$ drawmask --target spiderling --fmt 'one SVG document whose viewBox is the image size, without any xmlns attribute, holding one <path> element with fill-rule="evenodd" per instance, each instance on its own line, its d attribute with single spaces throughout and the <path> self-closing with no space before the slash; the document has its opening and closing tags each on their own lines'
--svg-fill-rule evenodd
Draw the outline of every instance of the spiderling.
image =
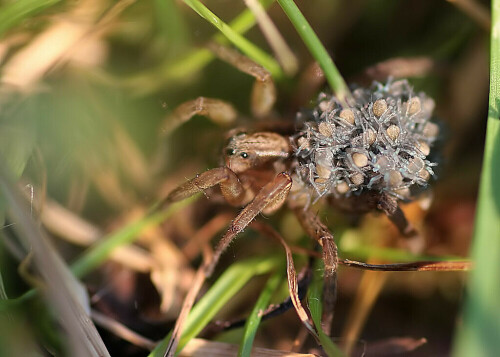
<svg viewBox="0 0 500 357">
<path fill-rule="evenodd" d="M 317 198 L 330 194 L 339 197 L 360 193 L 364 190 L 374 190 L 380 192 L 386 192 L 400 199 L 408 199 L 417 188 L 425 188 L 430 177 L 434 175 L 433 167 L 437 165 L 428 159 L 430 149 L 435 141 L 439 132 L 438 126 L 430 120 L 435 105 L 433 100 L 422 93 L 414 93 L 412 88 L 406 80 L 397 80 L 383 84 L 375 82 L 370 89 L 358 88 L 353 91 L 354 103 L 349 107 L 343 107 L 336 97 L 323 93 L 319 94 L 317 107 L 310 114 L 305 115 L 303 128 L 294 139 L 294 148 L 298 161 L 296 172 L 302 182 L 313 189 L 312 196 Z"/>
</svg>

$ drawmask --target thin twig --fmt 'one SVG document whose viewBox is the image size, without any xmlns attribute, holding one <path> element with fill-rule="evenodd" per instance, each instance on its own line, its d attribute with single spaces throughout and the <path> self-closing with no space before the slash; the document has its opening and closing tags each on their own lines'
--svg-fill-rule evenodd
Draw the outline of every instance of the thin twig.
<svg viewBox="0 0 500 357">
<path fill-rule="evenodd" d="M 202 339 L 192 339 L 180 353 L 179 356 L 183 357 L 200 356 L 212 356 L 225 357 L 236 356 L 238 351 L 238 346 L 236 345 L 226 343 L 209 341 Z M 310 354 L 303 354 L 284 351 L 253 347 L 251 354 L 252 357 L 277 357 L 281 356 L 292 357 L 313 357 L 316 355 Z"/>
<path fill-rule="evenodd" d="M 199 229 L 195 234 L 182 249 L 182 251 L 186 257 L 186 259 L 190 261 L 194 259 L 199 253 L 203 246 L 208 243 L 212 239 L 214 235 L 228 225 L 232 218 L 234 218 L 234 214 L 229 212 L 223 213 L 217 215 Z"/>
<path fill-rule="evenodd" d="M 361 331 L 371 310 L 383 287 L 387 279 L 388 275 L 372 271 L 364 271 L 362 278 L 357 290 L 354 301 L 352 305 L 342 334 L 342 338 L 345 342 L 343 349 L 346 355 L 350 356 L 355 343 L 358 338 Z"/>
<path fill-rule="evenodd" d="M 149 350 L 153 350 L 157 343 L 138 334 L 119 322 L 95 310 L 91 310 L 91 316 L 95 323 L 105 329 L 124 340 L 129 342 L 135 345 L 143 348 Z"/>
<path fill-rule="evenodd" d="M 463 261 L 420 261 L 405 263 L 377 264 L 373 264 L 347 259 L 339 259 L 339 264 L 347 267 L 361 269 L 365 270 L 402 272 L 415 271 L 468 271 L 472 270 L 474 266 L 473 262 L 465 260 Z M 290 248 L 292 252 L 318 258 L 321 258 L 321 253 L 296 246 L 291 246 Z"/>
<path fill-rule="evenodd" d="M 312 322 L 312 320 L 308 313 L 303 306 L 299 298 L 296 271 L 294 266 L 292 253 L 286 242 L 277 231 L 276 231 L 269 225 L 259 221 L 254 221 L 251 226 L 264 234 L 277 240 L 282 245 L 285 250 L 287 259 L 287 271 L 289 290 L 291 299 L 297 313 L 304 326 L 305 326 L 314 338 L 319 342 L 318 334 Z"/>
<path fill-rule="evenodd" d="M 190 311 L 194 304 L 195 300 L 201 289 L 207 277 L 205 273 L 207 264 L 213 260 L 213 251 L 205 244 L 203 249 L 204 257 L 204 262 L 199 268 L 193 280 L 192 285 L 186 296 L 172 333 L 170 340 L 164 355 L 166 357 L 173 357 L 176 351 L 182 335 L 182 331 Z"/>
</svg>

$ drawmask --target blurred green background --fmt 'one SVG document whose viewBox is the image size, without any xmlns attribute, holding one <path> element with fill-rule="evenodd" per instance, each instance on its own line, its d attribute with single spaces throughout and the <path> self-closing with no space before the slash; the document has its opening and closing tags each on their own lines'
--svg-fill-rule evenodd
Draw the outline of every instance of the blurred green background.
<svg viewBox="0 0 500 357">
<path fill-rule="evenodd" d="M 239 125 L 252 127 L 256 122 L 250 115 L 249 98 L 254 79 L 212 56 L 205 46 L 219 32 L 184 3 L 176 0 L 120 1 L 94 0 L 65 1 L 49 0 L 0 0 L 0 151 L 28 199 L 34 213 L 46 225 L 40 210 L 50 202 L 56 202 L 105 233 L 123 226 L 131 213 L 151 205 L 177 184 L 205 169 L 218 166 L 227 128 L 220 128 L 199 115 L 166 137 L 161 137 L 161 125 L 178 104 L 200 96 L 219 98 L 233 104 L 240 113 Z M 489 3 L 485 1 L 402 0 L 306 0 L 296 2 L 348 83 L 365 82 L 376 64 L 396 58 L 406 58 L 405 67 L 416 90 L 425 92 L 437 101 L 436 115 L 442 123 L 439 178 L 433 185 L 433 202 L 427 214 L 418 216 L 427 241 L 425 255 L 467 257 L 472 234 L 488 110 Z M 464 273 L 401 273 L 391 274 L 359 338 L 370 341 L 396 336 L 426 337 L 428 344 L 412 353 L 416 356 L 449 355 L 463 300 Z M 61 348 L 61 340 L 45 310 L 38 300 L 12 310 L 0 309 L 0 355 L 43 355 Z M 299 96 L 305 84 L 304 73 L 315 61 L 278 4 L 263 0 L 273 21 L 299 62 L 297 74 L 275 77 L 279 95 L 274 114 L 291 123 L 298 109 L 313 105 L 316 94 L 306 99 Z M 328 211 L 325 218 L 344 241 L 344 249 L 360 259 L 371 258 L 358 243 L 373 240 L 362 234 L 379 223 L 353 221 Z M 0 269 L 7 294 L 11 299 L 25 292 L 28 286 L 16 270 L 19 263 L 12 247 L 0 243 Z M 340 337 L 362 273 L 343 269 L 334 332 Z M 242 0 L 208 0 L 203 3 L 227 24 L 248 10 Z M 179 246 L 199 228 L 208 214 L 206 201 L 185 220 L 188 227 L 173 227 L 172 241 Z M 286 323 L 297 319 L 291 311 L 275 323 L 284 330 L 257 337 L 261 344 L 271 348 L 284 348 L 279 342 L 294 337 L 298 324 L 288 333 Z M 272 244 L 244 237 L 237 242 L 230 259 L 265 250 L 280 251 Z M 169 330 L 175 315 L 158 325 L 129 322 L 151 339 L 159 339 Z M 85 244 L 54 238 L 60 252 L 69 262 L 79 255 Z M 145 355 L 144 350 L 136 349 L 105 335 L 113 355 Z M 3 223 L 2 242 L 13 241 L 12 221 L 4 218 L 6 201 L 0 196 L 0 219 Z M 269 54 L 273 53 L 257 25 L 243 35 Z M 116 273 L 105 272 L 86 281 L 92 293 L 98 291 L 107 280 L 117 279 Z M 278 228 L 287 228 L 290 217 L 285 213 L 271 221 Z M 145 273 L 129 284 L 137 289 L 143 284 L 153 290 Z M 251 302 L 258 290 L 249 293 L 233 311 L 243 314 L 242 304 Z M 144 311 L 158 305 L 158 300 L 143 304 Z M 340 233 L 355 226 L 353 235 Z M 46 227 L 56 238 L 62 235 L 53 229 Z M 123 320 L 124 312 L 113 312 Z M 216 210 L 226 210 L 217 203 Z"/>
</svg>

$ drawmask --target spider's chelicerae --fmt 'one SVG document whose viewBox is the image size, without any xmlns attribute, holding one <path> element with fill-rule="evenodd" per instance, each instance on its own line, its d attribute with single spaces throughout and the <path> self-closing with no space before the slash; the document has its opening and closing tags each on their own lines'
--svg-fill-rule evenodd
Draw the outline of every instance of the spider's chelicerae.
<svg viewBox="0 0 500 357">
<path fill-rule="evenodd" d="M 324 199 L 345 210 L 360 213 L 377 210 L 385 212 L 405 236 L 414 236 L 416 233 L 397 204 L 399 200 L 409 200 L 418 189 L 426 186 L 435 164 L 427 159 L 438 132 L 438 126 L 430 121 L 435 102 L 422 93 L 415 93 L 406 80 L 396 80 L 385 84 L 375 83 L 368 89 L 359 88 L 354 90 L 347 104 L 328 94 L 320 93 L 314 110 L 298 114 L 298 130 L 294 135 L 284 136 L 275 132 L 233 132 L 223 152 L 224 165 L 204 172 L 176 188 L 167 198 L 168 202 L 178 201 L 218 185 L 228 204 L 244 207 L 233 221 L 215 249 L 213 258 L 205 267 L 205 276 L 210 275 L 220 256 L 234 238 L 260 213 L 271 214 L 286 205 L 294 212 L 306 233 L 322 246 L 325 271 L 325 291 L 334 291 L 338 261 L 337 249 L 333 236 L 310 207 L 313 201 Z M 256 78 L 252 96 L 252 112 L 257 119 L 269 115 L 275 100 L 275 87 L 268 72 L 245 57 L 226 48 L 212 46 L 212 50 L 221 58 Z M 168 119 L 165 130 L 170 130 L 198 113 L 218 123 L 233 123 L 238 115 L 231 105 L 219 100 L 200 97 L 179 106 Z M 332 310 L 332 306 L 325 306 L 325 310 Z"/>
</svg>

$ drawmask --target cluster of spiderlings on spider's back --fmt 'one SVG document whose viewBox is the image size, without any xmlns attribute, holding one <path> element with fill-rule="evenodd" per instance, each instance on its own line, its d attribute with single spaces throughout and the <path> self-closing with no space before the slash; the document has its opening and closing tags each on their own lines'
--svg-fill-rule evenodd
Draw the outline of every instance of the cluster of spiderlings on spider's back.
<svg viewBox="0 0 500 357">
<path fill-rule="evenodd" d="M 401 199 L 408 199 L 415 188 L 426 186 L 429 179 L 434 173 L 432 167 L 437 165 L 428 160 L 430 149 L 437 137 L 439 130 L 437 125 L 429 121 L 434 107 L 434 101 L 422 93 L 414 93 L 406 79 L 385 84 L 374 83 L 371 89 L 359 88 L 353 91 L 354 102 L 348 107 L 343 107 L 336 97 L 322 93 L 318 99 L 318 104 L 311 116 L 307 116 L 303 129 L 296 139 L 295 152 L 298 159 L 297 173 L 300 179 L 314 190 L 317 198 L 330 193 L 338 197 L 347 196 L 369 190 L 384 191 Z"/>
</svg>

